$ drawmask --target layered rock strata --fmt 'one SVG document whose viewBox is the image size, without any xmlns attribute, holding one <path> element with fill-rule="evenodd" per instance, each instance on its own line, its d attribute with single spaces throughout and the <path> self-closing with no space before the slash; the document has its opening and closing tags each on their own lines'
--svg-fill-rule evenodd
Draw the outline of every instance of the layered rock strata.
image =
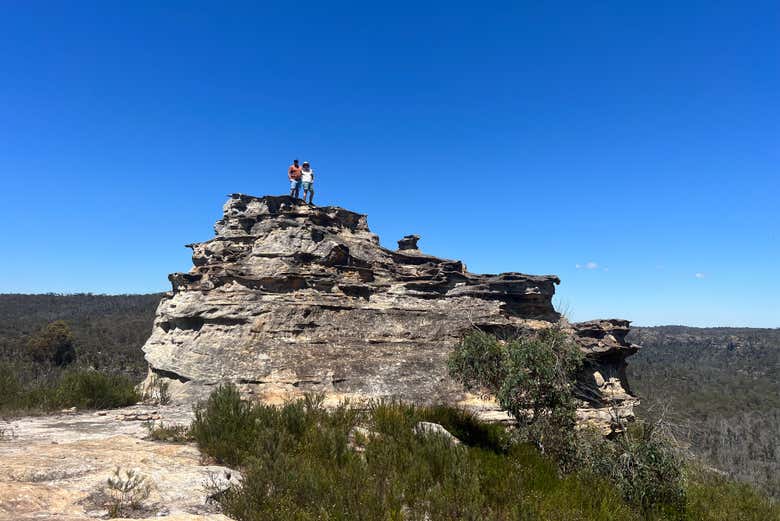
<svg viewBox="0 0 780 521">
<path fill-rule="evenodd" d="M 255 197 L 234 193 L 224 206 L 224 216 L 215 224 L 216 238 L 192 245 L 194 267 L 188 272 L 169 275 L 173 289 L 159 304 L 152 334 L 143 348 L 151 368 L 147 385 L 156 377 L 170 383 L 175 399 L 201 397 L 216 383 L 234 381 L 245 393 L 273 403 L 310 391 L 324 392 L 330 400 L 394 397 L 422 403 L 441 402 L 461 404 L 494 414 L 499 410 L 490 398 L 471 396 L 447 376 L 446 360 L 453 347 L 465 332 L 475 327 L 500 334 L 531 332 L 558 324 L 571 333 L 585 353 L 587 362 L 576 387 L 583 400 L 579 413 L 583 422 L 592 421 L 607 429 L 615 415 L 630 417 L 635 400 L 626 384 L 625 358 L 638 348 L 626 341 L 628 321 L 613 320 L 569 324 L 551 305 L 558 277 L 507 273 L 495 275 L 469 273 L 462 262 L 438 258 L 419 251 L 415 235 L 403 237 L 395 251 L 382 247 L 368 226 L 366 216 L 337 207 L 316 207 L 288 197 Z"/>
</svg>

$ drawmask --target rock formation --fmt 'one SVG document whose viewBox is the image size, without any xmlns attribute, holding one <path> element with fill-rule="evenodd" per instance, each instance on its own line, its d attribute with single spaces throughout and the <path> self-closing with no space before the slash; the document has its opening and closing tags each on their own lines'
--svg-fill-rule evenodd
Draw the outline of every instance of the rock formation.
<svg viewBox="0 0 780 521">
<path fill-rule="evenodd" d="M 151 368 L 147 386 L 155 376 L 169 382 L 175 399 L 202 397 L 216 384 L 230 380 L 255 398 L 275 403 L 307 391 L 324 391 L 330 400 L 393 397 L 420 402 L 447 402 L 473 407 L 487 416 L 499 412 L 492 399 L 469 395 L 447 376 L 446 360 L 454 344 L 471 327 L 502 334 L 530 332 L 557 324 L 570 331 L 585 353 L 587 362 L 577 386 L 583 399 L 579 417 L 608 429 L 614 415 L 631 416 L 634 402 L 625 378 L 625 358 L 638 348 L 625 340 L 629 329 L 627 320 L 609 320 L 570 324 L 551 305 L 558 277 L 507 273 L 487 275 L 469 273 L 462 262 L 429 256 L 417 249 L 418 236 L 410 235 L 398 241 L 399 249 L 394 251 L 381 247 L 377 236 L 368 229 L 366 216 L 337 207 L 316 207 L 288 197 L 255 197 L 234 193 L 224 206 L 224 216 L 215 224 L 216 238 L 191 245 L 194 265 L 190 272 L 169 275 L 173 289 L 159 304 L 153 332 L 143 349 Z"/>
</svg>

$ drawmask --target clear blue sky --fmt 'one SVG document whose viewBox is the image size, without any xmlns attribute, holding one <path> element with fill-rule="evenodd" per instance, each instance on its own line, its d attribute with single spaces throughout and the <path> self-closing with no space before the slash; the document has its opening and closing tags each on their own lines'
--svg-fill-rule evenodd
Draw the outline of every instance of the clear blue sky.
<svg viewBox="0 0 780 521">
<path fill-rule="evenodd" d="M 191 267 L 186 243 L 209 239 L 227 193 L 280 194 L 286 191 L 286 167 L 293 157 L 310 160 L 318 175 L 316 203 L 337 205 L 368 214 L 370 226 L 390 248 L 405 233 L 419 233 L 424 252 L 463 260 L 475 272 L 518 271 L 561 276 L 558 301 L 576 319 L 619 316 L 641 325 L 659 324 L 780 326 L 780 4 L 776 2 L 617 2 L 391 2 L 279 2 L 275 7 L 259 2 L 65 2 L 7 1 L 0 4 L 0 209 L 5 233 L 0 244 L 0 292 L 144 292 L 168 290 L 167 273 Z"/>
</svg>

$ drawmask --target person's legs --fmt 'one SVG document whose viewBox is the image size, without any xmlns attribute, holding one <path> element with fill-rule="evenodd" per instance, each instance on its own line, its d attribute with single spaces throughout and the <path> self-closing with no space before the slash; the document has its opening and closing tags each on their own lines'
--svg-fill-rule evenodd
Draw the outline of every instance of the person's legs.
<svg viewBox="0 0 780 521">
<path fill-rule="evenodd" d="M 313 204 L 312 202 L 314 193 L 313 184 L 314 183 L 310 183 L 309 186 L 308 192 L 309 196 L 309 200 L 308 202 L 309 204 Z M 305 197 L 304 195 L 304 199 L 305 201 Z"/>
<path fill-rule="evenodd" d="M 303 200 L 306 201 L 307 199 L 307 195 L 311 200 L 312 188 L 312 183 L 310 182 L 303 182 L 302 184 L 304 192 L 303 195 Z"/>
<path fill-rule="evenodd" d="M 300 198 L 300 193 L 301 181 L 299 180 L 291 180 L 291 191 L 290 196 L 296 198 L 296 199 Z"/>
</svg>

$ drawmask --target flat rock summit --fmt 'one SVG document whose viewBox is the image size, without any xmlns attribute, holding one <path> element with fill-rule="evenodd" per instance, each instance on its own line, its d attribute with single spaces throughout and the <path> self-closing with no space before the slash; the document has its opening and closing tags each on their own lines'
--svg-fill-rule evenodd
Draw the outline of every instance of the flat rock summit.
<svg viewBox="0 0 780 521">
<path fill-rule="evenodd" d="M 317 207 L 286 196 L 256 197 L 234 193 L 224 205 L 222 218 L 215 225 L 216 238 L 187 246 L 193 249 L 193 268 L 187 273 L 171 273 L 172 290 L 159 303 L 152 335 L 143 347 L 150 369 L 146 387 L 156 378 L 169 382 L 174 400 L 185 401 L 202 398 L 218 383 L 231 381 L 252 398 L 275 404 L 309 391 L 324 392 L 329 402 L 391 397 L 423 403 L 444 402 L 472 408 L 486 418 L 501 419 L 502 413 L 490 397 L 471 395 L 449 377 L 446 364 L 449 353 L 464 333 L 474 328 L 499 334 L 527 333 L 558 324 L 578 342 L 586 356 L 586 364 L 578 380 L 579 419 L 608 431 L 614 424 L 615 416 L 630 417 L 637 399 L 630 393 L 625 374 L 626 358 L 639 347 L 626 341 L 630 323 L 614 319 L 571 324 L 554 309 L 552 300 L 559 278 L 552 275 L 536 276 L 519 273 L 471 274 L 461 261 L 442 259 L 420 252 L 416 234 L 400 239 L 396 250 L 384 248 L 368 226 L 366 216 L 338 207 Z"/>
</svg>

